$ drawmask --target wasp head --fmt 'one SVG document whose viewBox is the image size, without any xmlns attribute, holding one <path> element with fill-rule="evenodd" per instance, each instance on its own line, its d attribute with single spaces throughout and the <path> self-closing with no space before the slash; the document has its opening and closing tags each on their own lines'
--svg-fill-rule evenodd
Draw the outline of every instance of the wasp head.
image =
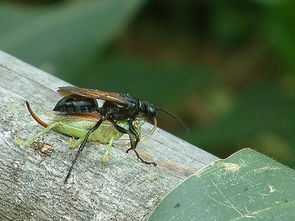
<svg viewBox="0 0 295 221">
<path fill-rule="evenodd" d="M 140 107 L 141 113 L 149 120 L 153 122 L 154 126 L 157 126 L 156 113 L 157 111 L 161 111 L 169 115 L 179 121 L 183 126 L 186 130 L 188 133 L 188 128 L 182 120 L 175 115 L 163 109 L 156 107 L 154 107 L 154 105 L 146 101 L 142 101 Z"/>
<path fill-rule="evenodd" d="M 150 120 L 153 121 L 155 119 L 156 115 L 156 108 L 153 106 L 154 105 L 146 101 L 143 101 L 141 104 L 140 108 L 142 113 Z"/>
</svg>

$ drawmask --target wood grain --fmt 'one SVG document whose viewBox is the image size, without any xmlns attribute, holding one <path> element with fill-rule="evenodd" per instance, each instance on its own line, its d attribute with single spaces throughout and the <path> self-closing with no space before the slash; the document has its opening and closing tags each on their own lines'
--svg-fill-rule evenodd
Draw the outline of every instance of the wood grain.
<svg viewBox="0 0 295 221">
<path fill-rule="evenodd" d="M 89 142 L 74 168 L 69 184 L 64 185 L 63 181 L 76 151 L 69 148 L 67 142 L 68 137 L 51 131 L 41 139 L 40 143 L 46 143 L 54 148 L 54 152 L 48 157 L 41 156 L 37 151 L 30 147 L 21 147 L 14 142 L 14 135 L 27 139 L 43 128 L 33 121 L 25 107 L 24 101 L 28 100 L 37 114 L 44 119 L 49 118 L 53 114 L 52 109 L 59 96 L 55 90 L 60 86 L 68 86 L 69 84 L 55 77 L 0 51 L 0 123 L 0 220 L 143 220 L 152 211 L 162 198 L 187 177 L 218 158 L 160 129 L 156 130 L 152 137 L 139 145 L 139 152 L 147 159 L 154 160 L 159 167 L 148 166 L 139 162 L 134 154 L 126 154 L 126 140 L 117 141 L 112 151 L 111 161 L 106 164 L 101 164 L 99 160 L 103 153 L 103 145 Z M 151 125 L 144 124 L 143 134 L 150 130 Z"/>
</svg>

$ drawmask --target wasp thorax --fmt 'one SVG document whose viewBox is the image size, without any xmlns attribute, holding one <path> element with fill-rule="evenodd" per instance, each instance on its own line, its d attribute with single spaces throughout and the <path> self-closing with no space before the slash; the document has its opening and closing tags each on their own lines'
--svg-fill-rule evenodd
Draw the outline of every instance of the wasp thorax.
<svg viewBox="0 0 295 221">
<path fill-rule="evenodd" d="M 141 103 L 141 107 L 140 107 L 143 113 L 147 118 L 151 120 L 155 118 L 156 114 L 156 108 L 153 106 L 154 105 L 146 101 L 144 101 Z"/>
</svg>

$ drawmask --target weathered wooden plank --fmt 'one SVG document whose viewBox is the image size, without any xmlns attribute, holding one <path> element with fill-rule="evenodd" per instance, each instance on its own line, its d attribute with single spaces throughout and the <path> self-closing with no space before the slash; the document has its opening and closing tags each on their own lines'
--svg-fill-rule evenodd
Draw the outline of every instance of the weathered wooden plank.
<svg viewBox="0 0 295 221">
<path fill-rule="evenodd" d="M 69 84 L 53 76 L 39 70 L 0 51 L 0 123 L 0 220 L 108 220 L 112 219 L 123 220 L 139 220 L 144 219 L 161 199 L 183 179 L 217 159 L 216 157 L 158 128 L 150 139 L 140 144 L 138 148 L 140 152 L 144 157 L 152 159 L 159 164 L 157 168 L 140 163 L 133 154 L 125 154 L 126 147 L 121 144 L 127 141 L 116 141 L 110 162 L 102 165 L 99 160 L 103 153 L 103 146 L 96 143 L 88 144 L 74 169 L 68 185 L 62 183 L 76 151 L 68 148 L 67 137 L 53 132 L 48 133 L 44 138 L 44 142 L 53 146 L 55 150 L 50 157 L 43 158 L 31 148 L 21 147 L 15 143 L 13 137 L 17 135 L 23 138 L 28 138 L 41 129 L 30 117 L 24 105 L 24 100 L 29 100 L 37 113 L 44 119 L 52 114 L 51 109 L 59 97 L 55 91 L 58 86 L 64 86 Z M 151 126 L 147 123 L 143 129 L 143 133 L 147 132 Z"/>
</svg>

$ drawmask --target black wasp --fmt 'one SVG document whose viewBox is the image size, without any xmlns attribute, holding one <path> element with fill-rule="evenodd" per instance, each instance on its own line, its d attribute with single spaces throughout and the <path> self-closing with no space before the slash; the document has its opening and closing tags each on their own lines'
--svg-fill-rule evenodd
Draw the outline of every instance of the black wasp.
<svg viewBox="0 0 295 221">
<path fill-rule="evenodd" d="M 152 162 L 148 162 L 141 158 L 136 149 L 137 145 L 140 141 L 140 137 L 134 127 L 133 122 L 137 117 L 142 117 L 151 122 L 156 123 L 156 111 L 162 111 L 174 117 L 178 120 L 182 121 L 174 115 L 162 109 L 155 107 L 150 103 L 146 101 L 142 101 L 128 94 L 109 92 L 91 89 L 79 88 L 71 86 L 59 87 L 58 93 L 64 96 L 56 105 L 53 110 L 69 114 L 92 112 L 98 113 L 101 117 L 99 121 L 88 131 L 76 154 L 75 158 L 73 159 L 72 164 L 65 179 L 65 184 L 69 178 L 74 165 L 83 150 L 90 135 L 93 132 L 100 126 L 102 122 L 106 120 L 110 121 L 119 132 L 124 134 L 128 134 L 129 136 L 131 147 L 126 152 L 133 150 L 140 161 L 146 164 L 152 164 L 156 167 L 156 163 Z M 127 129 L 120 126 L 116 121 L 121 120 L 127 121 L 129 128 Z"/>
</svg>

